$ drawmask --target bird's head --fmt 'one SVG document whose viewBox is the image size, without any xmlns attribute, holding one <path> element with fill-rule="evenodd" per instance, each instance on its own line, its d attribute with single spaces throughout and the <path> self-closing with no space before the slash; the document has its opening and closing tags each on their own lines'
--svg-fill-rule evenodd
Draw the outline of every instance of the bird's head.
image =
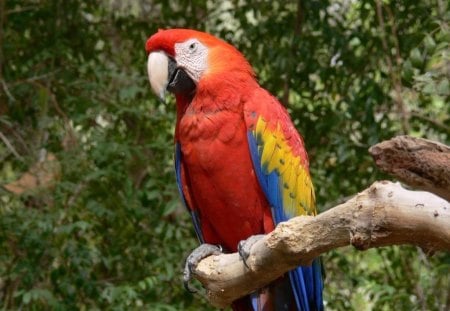
<svg viewBox="0 0 450 311">
<path fill-rule="evenodd" d="M 160 30 L 149 38 L 146 43 L 146 50 L 148 54 L 148 59 L 147 66 L 150 83 L 153 90 L 159 97 L 163 98 L 166 90 L 177 95 L 184 95 L 190 97 L 194 95 L 198 87 L 213 77 L 218 77 L 226 79 L 228 75 L 243 74 L 253 77 L 253 70 L 242 54 L 235 48 L 231 45 L 209 34 L 203 32 L 187 29 L 170 29 L 168 30 Z"/>
</svg>

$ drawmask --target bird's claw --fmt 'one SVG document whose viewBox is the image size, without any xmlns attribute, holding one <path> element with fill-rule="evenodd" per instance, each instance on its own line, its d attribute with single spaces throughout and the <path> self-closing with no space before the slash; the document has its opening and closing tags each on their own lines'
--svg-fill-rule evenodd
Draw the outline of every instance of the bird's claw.
<svg viewBox="0 0 450 311">
<path fill-rule="evenodd" d="M 258 241 L 266 235 L 261 234 L 259 235 L 254 235 L 245 240 L 241 240 L 238 244 L 238 251 L 239 255 L 243 261 L 244 265 L 248 268 L 247 260 L 250 255 L 250 252 L 253 245 Z"/>
<path fill-rule="evenodd" d="M 188 292 L 192 293 L 196 293 L 196 290 L 190 288 L 189 282 L 192 278 L 193 272 L 195 268 L 201 260 L 212 255 L 217 255 L 222 253 L 222 247 L 220 246 L 205 243 L 196 248 L 191 254 L 187 257 L 183 274 L 183 283 L 184 287 Z"/>
</svg>

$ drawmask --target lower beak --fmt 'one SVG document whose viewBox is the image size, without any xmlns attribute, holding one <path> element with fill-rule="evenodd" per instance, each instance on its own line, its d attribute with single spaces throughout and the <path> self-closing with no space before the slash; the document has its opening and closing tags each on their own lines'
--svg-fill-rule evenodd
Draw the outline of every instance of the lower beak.
<svg viewBox="0 0 450 311">
<path fill-rule="evenodd" d="M 159 51 L 149 53 L 147 65 L 148 75 L 151 86 L 154 92 L 163 100 L 166 90 L 176 95 L 180 94 L 181 95 L 191 96 L 196 88 L 196 84 L 183 68 L 178 68 L 175 60 L 169 57 L 164 52 Z"/>
<path fill-rule="evenodd" d="M 194 92 L 196 88 L 196 84 L 182 68 L 175 68 L 176 64 L 174 60 L 169 59 L 169 82 L 167 86 L 167 90 L 173 94 L 190 95 Z M 170 61 L 172 61 L 175 65 L 171 71 L 171 65 Z"/>
</svg>

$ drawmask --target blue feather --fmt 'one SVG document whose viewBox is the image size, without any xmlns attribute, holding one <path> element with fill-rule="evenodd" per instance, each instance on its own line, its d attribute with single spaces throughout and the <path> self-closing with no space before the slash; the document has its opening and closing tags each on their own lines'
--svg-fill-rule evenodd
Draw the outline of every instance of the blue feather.
<svg viewBox="0 0 450 311">
<path fill-rule="evenodd" d="M 181 166 L 181 157 L 182 159 L 181 147 L 179 143 L 176 143 L 175 150 L 175 166 L 176 180 L 179 193 L 183 204 L 189 212 L 191 216 L 196 234 L 198 239 L 200 243 L 204 243 L 204 240 L 201 231 L 200 219 L 197 211 L 193 210 L 189 207 L 187 203 L 182 189 Z"/>
</svg>

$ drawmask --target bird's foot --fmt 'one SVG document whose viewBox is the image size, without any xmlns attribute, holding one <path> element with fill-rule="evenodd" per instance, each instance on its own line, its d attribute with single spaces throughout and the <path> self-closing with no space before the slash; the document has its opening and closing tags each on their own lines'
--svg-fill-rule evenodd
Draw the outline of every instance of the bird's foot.
<svg viewBox="0 0 450 311">
<path fill-rule="evenodd" d="M 240 241 L 238 244 L 238 252 L 243 261 L 245 266 L 248 268 L 247 260 L 250 255 L 250 251 L 252 247 L 254 244 L 265 236 L 264 234 L 260 234 L 258 235 L 254 235 L 249 237 L 248 239 Z"/>
<path fill-rule="evenodd" d="M 190 289 L 189 283 L 192 278 L 194 268 L 196 267 L 201 260 L 212 255 L 218 255 L 222 253 L 222 249 L 221 246 L 214 245 L 204 243 L 206 244 L 202 244 L 193 251 L 191 253 L 187 258 L 186 261 L 183 276 L 183 282 L 185 289 L 189 292 L 194 293 L 197 291 Z"/>
</svg>

